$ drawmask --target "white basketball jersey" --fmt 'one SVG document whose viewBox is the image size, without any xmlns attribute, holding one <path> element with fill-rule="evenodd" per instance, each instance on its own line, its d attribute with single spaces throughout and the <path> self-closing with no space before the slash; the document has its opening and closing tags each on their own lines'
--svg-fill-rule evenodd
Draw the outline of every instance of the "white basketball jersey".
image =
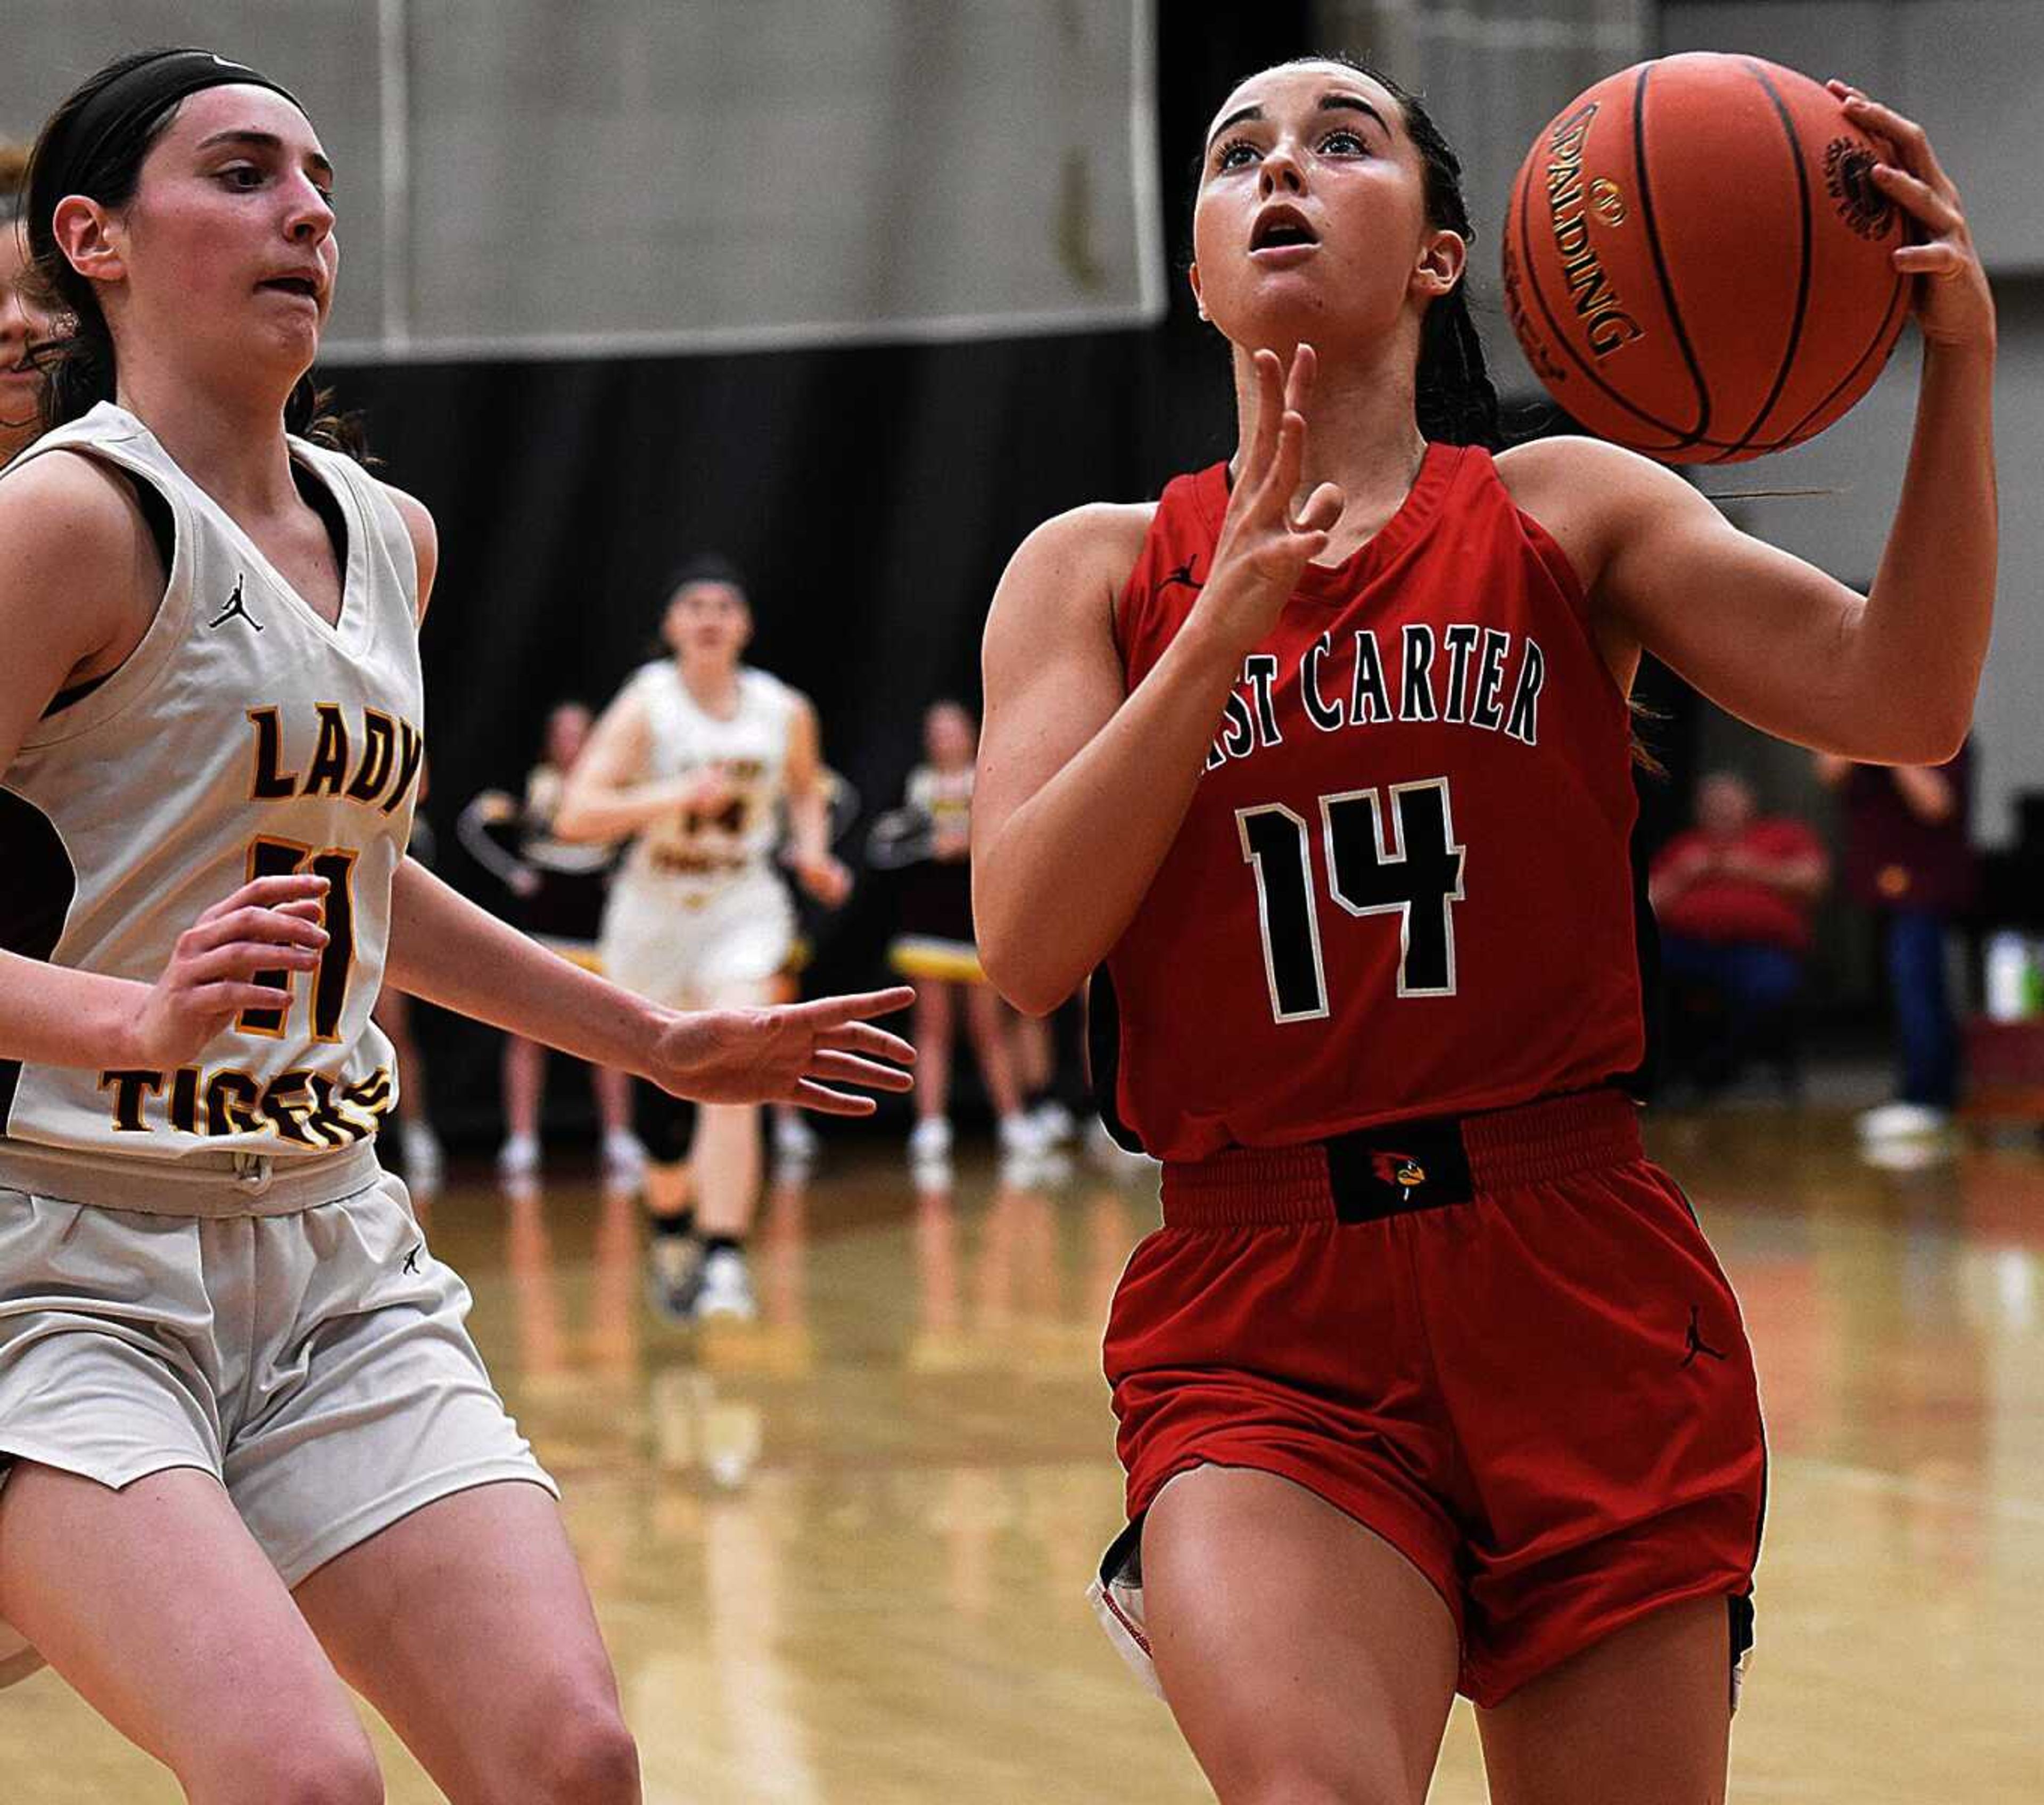
<svg viewBox="0 0 2044 1805">
<path fill-rule="evenodd" d="M 649 725 L 651 747 L 645 777 L 652 781 L 671 779 L 716 767 L 729 785 L 726 801 L 712 808 L 681 812 L 642 830 L 628 856 L 623 876 L 631 878 L 655 874 L 720 881 L 766 869 L 781 833 L 779 819 L 790 722 L 797 705 L 795 693 L 766 672 L 744 666 L 738 674 L 737 706 L 730 718 L 720 718 L 705 711 L 690 693 L 673 660 L 663 660 L 642 667 L 629 681 L 627 692 L 641 698 Z"/>
<path fill-rule="evenodd" d="M 67 447 L 128 471 L 167 502 L 175 536 L 164 600 L 141 643 L 111 677 L 36 723 L 0 784 L 0 945 L 63 966 L 153 983 L 196 917 L 256 876 L 305 872 L 326 877 L 325 956 L 315 971 L 275 974 L 277 1007 L 245 1012 L 187 1065 L 175 1070 L 73 1069 L 0 1062 L 0 1146 L 10 1139 L 103 1154 L 168 1159 L 213 1150 L 311 1158 L 371 1137 L 396 1095 L 390 1043 L 368 1019 L 382 977 L 393 877 L 406 846 L 424 750 L 414 547 L 390 493 L 349 458 L 294 440 L 292 458 L 332 495 L 348 529 L 344 597 L 338 624 L 330 627 L 278 574 L 240 528 L 177 467 L 139 419 L 107 403 L 23 452 L 11 468 Z"/>
</svg>

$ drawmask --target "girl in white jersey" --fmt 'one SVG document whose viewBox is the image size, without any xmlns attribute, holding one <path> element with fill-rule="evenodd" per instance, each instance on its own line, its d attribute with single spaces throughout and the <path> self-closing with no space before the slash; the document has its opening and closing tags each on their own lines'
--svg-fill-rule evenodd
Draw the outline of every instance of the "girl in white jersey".
<svg viewBox="0 0 2044 1805">
<path fill-rule="evenodd" d="M 814 710 L 805 697 L 740 659 L 753 630 L 749 605 L 735 569 L 720 559 L 698 558 L 670 580 L 661 632 L 673 655 L 641 666 L 605 712 L 569 779 L 555 828 L 563 839 L 636 838 L 612 884 L 600 942 L 605 973 L 629 989 L 673 1007 L 741 1006 L 763 1002 L 786 961 L 796 931 L 793 908 L 773 865 L 786 806 L 787 864 L 807 891 L 828 908 L 843 901 L 850 875 L 829 851 L 828 788 Z M 761 1159 L 757 1107 L 736 1104 L 702 1110 L 688 1154 L 697 1206 L 690 1215 L 671 1135 L 649 1134 L 655 1170 L 650 1186 L 655 1299 L 670 1315 L 752 1313 L 743 1248 L 759 1200 Z"/>
<path fill-rule="evenodd" d="M 86 82 L 45 127 L 31 175 L 29 230 L 37 271 L 74 321 L 48 360 L 44 433 L 0 487 L 0 1607 L 17 1671 L 40 1653 L 118 1728 L 172 1769 L 191 1800 L 380 1799 L 376 1763 L 339 1680 L 369 1696 L 451 1799 L 635 1800 L 637 1765 L 608 1662 L 546 1478 L 498 1401 L 463 1327 L 466 1291 L 428 1252 L 400 1185 L 378 1170 L 373 1137 L 397 1080 L 368 1009 L 382 982 L 709 1101 L 793 1098 L 839 1113 L 870 1108 L 832 1080 L 901 1089 L 902 1077 L 866 1057 L 907 1050 L 863 1019 L 902 998 L 838 999 L 793 1010 L 686 1016 L 649 1005 L 539 948 L 403 858 L 423 742 L 417 633 L 436 551 L 426 510 L 300 432 L 337 264 L 328 159 L 302 109 L 267 77 L 202 52 L 125 57 Z"/>
</svg>

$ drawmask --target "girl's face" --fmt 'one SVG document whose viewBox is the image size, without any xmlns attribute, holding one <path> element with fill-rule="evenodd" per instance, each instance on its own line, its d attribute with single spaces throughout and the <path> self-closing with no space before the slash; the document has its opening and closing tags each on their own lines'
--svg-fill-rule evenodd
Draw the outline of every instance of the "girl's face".
<svg viewBox="0 0 2044 1805">
<path fill-rule="evenodd" d="M 25 289 L 29 266 L 25 231 L 0 222 L 0 462 L 33 436 L 38 418 L 40 377 L 25 361 L 29 346 L 51 336 L 51 319 L 29 298 Z"/>
<path fill-rule="evenodd" d="M 188 96 L 144 159 L 135 194 L 117 213 L 77 195 L 60 202 L 56 216 L 58 239 L 82 272 L 102 284 L 101 298 L 119 349 L 123 338 L 177 344 L 199 361 L 225 372 L 262 368 L 294 382 L 311 364 L 331 305 L 340 258 L 332 203 L 333 171 L 309 121 L 284 97 L 262 87 L 228 84 Z"/>
<path fill-rule="evenodd" d="M 578 704 L 567 704 L 555 708 L 548 716 L 545 739 L 545 754 L 548 763 L 563 773 L 573 767 L 588 739 L 593 722 L 589 709 Z"/>
<path fill-rule="evenodd" d="M 963 707 L 956 704 L 941 704 L 933 706 L 926 714 L 924 728 L 926 755 L 932 766 L 943 770 L 958 770 L 971 764 L 976 755 L 976 732 L 971 717 Z"/>
<path fill-rule="evenodd" d="M 676 592 L 669 603 L 663 622 L 663 639 L 682 659 L 709 663 L 735 663 L 751 637 L 751 621 L 748 606 L 742 593 L 732 585 L 715 582 L 690 582 Z"/>
<path fill-rule="evenodd" d="M 1304 340 L 1324 349 L 1348 338 L 1381 337 L 1395 327 L 1406 309 L 1445 291 L 1462 270 L 1462 240 L 1430 227 L 1426 217 L 1424 163 L 1408 133 L 1400 103 L 1370 77 L 1333 63 L 1281 67 L 1250 78 L 1230 94 L 1210 127 L 1195 211 L 1193 285 L 1204 313 L 1236 344 L 1285 349 Z"/>
</svg>

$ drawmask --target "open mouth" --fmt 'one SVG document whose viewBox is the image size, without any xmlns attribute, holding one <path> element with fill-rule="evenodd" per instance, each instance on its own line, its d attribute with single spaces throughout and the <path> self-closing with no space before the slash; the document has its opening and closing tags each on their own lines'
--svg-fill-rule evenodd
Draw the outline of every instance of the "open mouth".
<svg viewBox="0 0 2044 1805">
<path fill-rule="evenodd" d="M 317 302 L 318 292 L 316 284 L 308 278 L 294 275 L 267 279 L 258 286 L 262 289 L 297 295 Z"/>
<path fill-rule="evenodd" d="M 1258 217 L 1252 231 L 1251 251 L 1270 250 L 1317 245 L 1319 239 L 1302 213 L 1285 205 L 1269 209 Z"/>
</svg>

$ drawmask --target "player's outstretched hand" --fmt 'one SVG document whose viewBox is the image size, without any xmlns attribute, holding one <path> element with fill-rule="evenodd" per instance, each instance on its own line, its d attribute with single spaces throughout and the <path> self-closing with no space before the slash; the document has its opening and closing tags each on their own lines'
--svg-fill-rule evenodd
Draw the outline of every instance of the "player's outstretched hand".
<svg viewBox="0 0 2044 1805">
<path fill-rule="evenodd" d="M 912 1089 L 914 1050 L 906 1041 L 872 1024 L 872 1018 L 897 1012 L 914 1000 L 912 989 L 900 986 L 882 992 L 824 998 L 792 1005 L 674 1013 L 663 1026 L 647 1075 L 672 1093 L 694 1101 L 715 1103 L 788 1102 L 832 1115 L 870 1115 L 876 1106 L 872 1096 L 836 1087 L 851 1085 L 871 1091 L 903 1093 Z"/>
<path fill-rule="evenodd" d="M 1853 125 L 1886 142 L 1892 155 L 1873 167 L 1873 175 L 1881 189 L 1919 228 L 1915 241 L 1903 245 L 1892 254 L 1896 268 L 1918 277 L 1914 309 L 1919 327 L 1931 344 L 1992 350 L 1997 334 L 1992 296 L 1964 213 L 1958 191 L 1938 158 L 1923 127 L 1845 83 L 1834 79 L 1827 84 Z"/>
<path fill-rule="evenodd" d="M 170 962 L 150 990 L 135 1023 L 137 1062 L 167 1069 L 186 1063 L 244 1008 L 277 1007 L 288 1001 L 288 993 L 255 981 L 257 973 L 309 970 L 317 966 L 329 936 L 321 924 L 328 882 L 324 878 L 302 874 L 261 878 L 249 882 L 201 915 L 177 941 Z"/>
<path fill-rule="evenodd" d="M 1274 351 L 1263 348 L 1254 352 L 1249 423 L 1208 582 L 1197 605 L 1201 614 L 1220 620 L 1247 650 L 1274 626 L 1307 564 L 1324 551 L 1346 504 L 1341 490 L 1331 482 L 1319 485 L 1295 516 L 1292 509 L 1304 466 L 1308 402 L 1317 361 L 1312 347 L 1303 344 L 1296 348 L 1289 371 Z"/>
</svg>

